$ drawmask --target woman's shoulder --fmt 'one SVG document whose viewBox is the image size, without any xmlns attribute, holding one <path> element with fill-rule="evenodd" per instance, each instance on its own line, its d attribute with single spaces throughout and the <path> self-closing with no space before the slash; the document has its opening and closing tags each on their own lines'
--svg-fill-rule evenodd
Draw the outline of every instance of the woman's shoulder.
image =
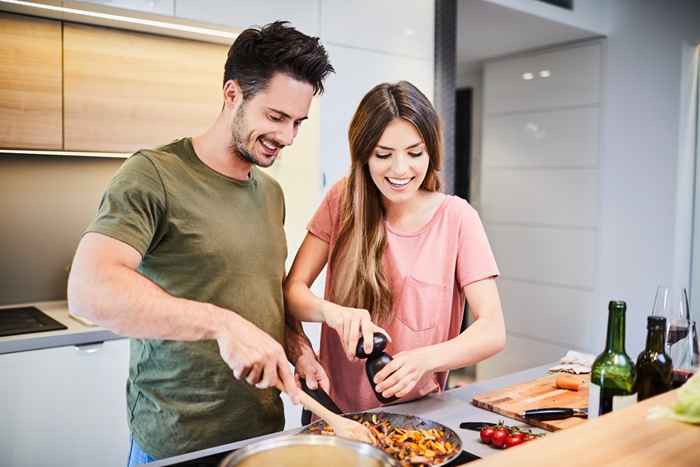
<svg viewBox="0 0 700 467">
<path fill-rule="evenodd" d="M 444 196 L 447 198 L 444 200 L 446 211 L 450 214 L 454 216 L 466 216 L 470 217 L 475 216 L 479 216 L 477 212 L 468 201 L 458 196 L 448 194 Z"/>
</svg>

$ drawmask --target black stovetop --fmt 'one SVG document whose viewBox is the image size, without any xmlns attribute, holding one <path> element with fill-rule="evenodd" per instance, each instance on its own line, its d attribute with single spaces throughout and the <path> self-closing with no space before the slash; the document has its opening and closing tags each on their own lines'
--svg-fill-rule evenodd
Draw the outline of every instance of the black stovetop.
<svg viewBox="0 0 700 467">
<path fill-rule="evenodd" d="M 47 315 L 34 307 L 18 307 L 16 308 L 10 308 L 0 309 L 0 337 L 14 335 L 67 329 L 67 327 Z"/>
</svg>

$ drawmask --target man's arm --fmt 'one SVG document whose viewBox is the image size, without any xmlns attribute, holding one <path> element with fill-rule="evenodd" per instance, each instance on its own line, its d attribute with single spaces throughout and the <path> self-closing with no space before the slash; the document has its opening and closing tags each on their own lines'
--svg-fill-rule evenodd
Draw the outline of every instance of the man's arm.
<svg viewBox="0 0 700 467">
<path fill-rule="evenodd" d="M 120 334 L 132 337 L 191 341 L 209 339 L 217 340 L 222 358 L 231 368 L 236 378 L 245 377 L 247 381 L 260 387 L 274 387 L 279 377 L 287 391 L 296 392 L 294 380 L 288 367 L 284 350 L 273 338 L 236 313 L 211 304 L 173 297 L 136 271 L 141 259 L 140 253 L 127 244 L 98 233 L 88 233 L 82 238 L 74 259 L 68 283 L 68 304 L 72 312 Z"/>
</svg>

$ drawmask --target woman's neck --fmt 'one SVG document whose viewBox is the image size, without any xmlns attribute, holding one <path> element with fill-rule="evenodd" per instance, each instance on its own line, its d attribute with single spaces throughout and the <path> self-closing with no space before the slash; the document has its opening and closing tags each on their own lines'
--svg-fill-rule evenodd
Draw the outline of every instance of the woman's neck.
<svg viewBox="0 0 700 467">
<path fill-rule="evenodd" d="M 418 190 L 412 198 L 402 203 L 393 203 L 384 198 L 383 202 L 387 221 L 394 228 L 404 231 L 411 231 L 416 230 L 429 221 L 443 197 L 442 193 Z"/>
</svg>

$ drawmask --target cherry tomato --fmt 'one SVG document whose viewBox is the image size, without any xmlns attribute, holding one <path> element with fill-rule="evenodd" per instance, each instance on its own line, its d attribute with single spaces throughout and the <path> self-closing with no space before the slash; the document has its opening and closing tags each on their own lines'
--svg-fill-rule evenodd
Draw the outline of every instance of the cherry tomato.
<svg viewBox="0 0 700 467">
<path fill-rule="evenodd" d="M 480 438 L 482 442 L 486 444 L 490 444 L 491 442 L 491 438 L 495 430 L 493 426 L 486 426 L 480 430 Z"/>
<path fill-rule="evenodd" d="M 523 443 L 524 441 L 524 437 L 522 433 L 515 433 L 510 435 L 506 437 L 505 444 L 506 448 L 509 448 Z"/>
<path fill-rule="evenodd" d="M 523 442 L 531 441 L 532 440 L 537 439 L 537 436 L 533 435 L 535 434 L 528 433 L 524 435 Z"/>
<path fill-rule="evenodd" d="M 497 428 L 494 432 L 491 437 L 491 444 L 495 447 L 504 449 L 506 446 L 506 442 L 505 444 L 506 439 L 509 435 L 508 429 L 503 428 Z"/>
</svg>

